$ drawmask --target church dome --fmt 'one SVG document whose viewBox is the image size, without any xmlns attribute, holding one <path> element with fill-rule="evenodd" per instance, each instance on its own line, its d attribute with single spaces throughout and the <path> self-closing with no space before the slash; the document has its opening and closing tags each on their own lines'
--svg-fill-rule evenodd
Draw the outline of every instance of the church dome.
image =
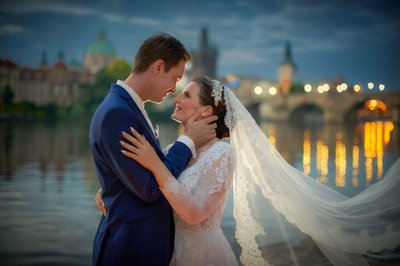
<svg viewBox="0 0 400 266">
<path fill-rule="evenodd" d="M 97 35 L 97 40 L 94 42 L 87 48 L 86 55 L 95 55 L 110 56 L 114 56 L 116 55 L 115 50 L 112 44 L 108 41 L 105 38 L 104 32 L 99 32 L 98 37 Z"/>
<path fill-rule="evenodd" d="M 88 69 L 93 73 L 97 73 L 101 69 L 110 65 L 115 61 L 116 55 L 114 47 L 110 42 L 106 40 L 103 32 L 99 32 L 98 36 L 96 41 L 89 46 L 84 57 L 84 66 Z"/>
</svg>

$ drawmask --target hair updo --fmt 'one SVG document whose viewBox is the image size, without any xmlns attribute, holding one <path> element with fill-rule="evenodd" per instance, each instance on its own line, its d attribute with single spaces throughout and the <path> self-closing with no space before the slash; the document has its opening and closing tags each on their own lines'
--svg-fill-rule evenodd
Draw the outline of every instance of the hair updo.
<svg viewBox="0 0 400 266">
<path fill-rule="evenodd" d="M 199 94 L 200 104 L 204 106 L 210 105 L 213 109 L 213 114 L 218 116 L 216 123 L 217 124 L 216 133 L 217 138 L 221 139 L 229 136 L 229 128 L 225 124 L 226 107 L 224 102 L 225 92 L 224 93 L 225 88 L 223 88 L 222 97 L 217 106 L 215 106 L 214 99 L 212 96 L 213 86 L 211 79 L 206 76 L 197 77 L 192 79 L 192 81 L 199 85 L 200 89 Z"/>
</svg>

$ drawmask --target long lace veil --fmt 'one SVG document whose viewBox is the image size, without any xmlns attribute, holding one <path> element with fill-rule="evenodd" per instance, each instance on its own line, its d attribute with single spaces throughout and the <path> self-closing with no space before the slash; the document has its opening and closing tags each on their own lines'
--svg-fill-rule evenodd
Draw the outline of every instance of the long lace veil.
<svg viewBox="0 0 400 266">
<path fill-rule="evenodd" d="M 274 208 L 301 231 L 311 237 L 320 249 L 334 265 L 367 265 L 366 260 L 361 256 L 367 252 L 378 252 L 384 249 L 393 249 L 399 246 L 400 242 L 400 158 L 392 166 L 382 180 L 353 197 L 349 198 L 320 183 L 288 164 L 284 159 L 269 142 L 265 134 L 257 124 L 249 113 L 230 89 L 224 86 L 224 98 L 227 109 L 225 121 L 230 130 L 230 142 L 236 154 L 237 164 L 234 176 L 233 195 L 233 211 L 236 222 L 236 238 L 242 249 L 240 260 L 245 265 L 269 265 L 262 255 L 256 238 L 267 233 L 257 221 L 255 213 L 259 201 L 255 202 L 250 198 L 258 191 L 271 202 Z"/>
</svg>

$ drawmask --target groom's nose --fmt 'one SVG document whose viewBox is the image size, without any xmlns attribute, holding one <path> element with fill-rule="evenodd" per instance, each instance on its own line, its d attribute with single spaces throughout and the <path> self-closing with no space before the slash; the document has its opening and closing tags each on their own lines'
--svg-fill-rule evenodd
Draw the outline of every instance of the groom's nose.
<svg viewBox="0 0 400 266">
<path fill-rule="evenodd" d="M 174 95 L 176 92 L 176 84 L 174 84 L 170 89 L 170 90 Z"/>
</svg>

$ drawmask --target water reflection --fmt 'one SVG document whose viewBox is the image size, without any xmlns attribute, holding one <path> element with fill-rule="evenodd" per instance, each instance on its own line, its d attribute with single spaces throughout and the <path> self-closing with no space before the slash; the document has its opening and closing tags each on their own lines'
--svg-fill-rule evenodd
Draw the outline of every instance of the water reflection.
<svg viewBox="0 0 400 266">
<path fill-rule="evenodd" d="M 384 173 L 387 169 L 399 156 L 398 146 L 399 140 L 399 129 L 390 121 L 371 121 L 353 125 L 334 124 L 320 127 L 297 127 L 286 124 L 263 124 L 262 127 L 265 131 L 269 140 L 289 163 L 302 170 L 304 174 L 314 177 L 318 181 L 331 186 L 340 191 L 345 192 L 349 195 L 355 194 L 369 186 L 383 177 Z M 361 187 L 355 190 L 348 189 L 351 187 Z"/>
<path fill-rule="evenodd" d="M 39 124 L 20 124 L 6 123 L 0 125 L 0 195 L 2 219 L 0 219 L 0 265 L 90 265 L 90 258 L 92 241 L 97 224 L 98 215 L 93 203 L 93 196 L 98 187 L 98 183 L 92 164 L 87 144 L 87 127 L 77 125 L 60 125 L 56 126 Z"/>
<path fill-rule="evenodd" d="M 90 265 L 92 242 L 99 218 L 93 199 L 99 186 L 88 145 L 88 125 L 56 125 L 0 123 L 0 195 L 2 219 L 0 219 L 0 265 Z M 338 124 L 315 127 L 299 127 L 284 123 L 278 124 L 265 123 L 261 125 L 270 141 L 290 164 L 321 182 L 347 195 L 354 195 L 383 177 L 388 168 L 400 155 L 399 126 L 387 121 L 374 121 L 351 126 Z M 234 221 L 232 217 L 232 202 L 228 202 L 222 226 L 237 255 L 239 251 L 234 238 Z M 160 123 L 161 145 L 165 146 L 175 140 L 178 132 L 177 124 L 170 122 Z M 288 235 L 292 242 L 296 233 L 290 228 Z"/>
</svg>

